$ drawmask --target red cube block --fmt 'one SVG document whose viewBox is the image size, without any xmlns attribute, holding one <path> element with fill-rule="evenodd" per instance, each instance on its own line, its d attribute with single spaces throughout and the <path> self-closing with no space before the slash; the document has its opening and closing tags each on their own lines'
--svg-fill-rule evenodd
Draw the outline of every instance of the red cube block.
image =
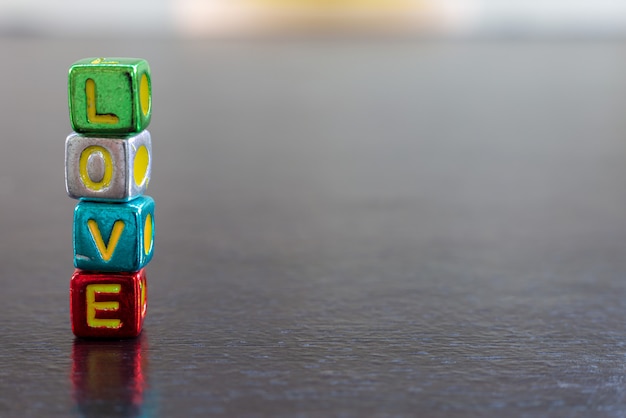
<svg viewBox="0 0 626 418">
<path fill-rule="evenodd" d="M 108 273 L 92 272 L 76 269 L 71 279 L 70 286 L 70 313 L 73 333 L 78 337 L 97 338 L 126 338 L 135 337 L 141 333 L 147 307 L 147 289 L 145 269 L 130 273 L 123 272 L 117 273 Z"/>
</svg>

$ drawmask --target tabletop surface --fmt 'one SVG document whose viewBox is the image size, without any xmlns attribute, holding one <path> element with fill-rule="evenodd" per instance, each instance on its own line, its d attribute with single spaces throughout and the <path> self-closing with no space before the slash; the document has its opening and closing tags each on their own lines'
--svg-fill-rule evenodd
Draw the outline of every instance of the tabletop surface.
<svg viewBox="0 0 626 418">
<path fill-rule="evenodd" d="M 619 41 L 494 41 L 344 40 L 184 41 L 137 39 L 47 39 L 0 37 L 0 127 L 0 417 L 90 416 L 395 417 L 422 416 L 626 416 L 626 53 Z M 156 200 L 155 256 L 148 266 L 148 315 L 140 338 L 120 341 L 75 340 L 69 324 L 69 280 L 72 274 L 72 217 L 75 203 L 64 190 L 64 139 L 70 132 L 66 92 L 67 70 L 73 61 L 90 56 L 139 56 L 151 62 L 153 83 L 152 133 L 154 165 L 148 194 Z"/>
</svg>

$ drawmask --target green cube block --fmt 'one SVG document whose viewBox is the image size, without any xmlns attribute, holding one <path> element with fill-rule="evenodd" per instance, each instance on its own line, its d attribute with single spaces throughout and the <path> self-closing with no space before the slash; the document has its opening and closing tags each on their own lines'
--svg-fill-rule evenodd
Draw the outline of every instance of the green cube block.
<svg viewBox="0 0 626 418">
<path fill-rule="evenodd" d="M 146 60 L 133 58 L 87 58 L 78 61 L 70 67 L 68 79 L 68 96 L 71 125 L 75 132 L 86 134 L 97 134 L 115 136 L 137 133 L 145 129 L 149 124 L 151 116 L 151 86 L 150 69 Z"/>
</svg>

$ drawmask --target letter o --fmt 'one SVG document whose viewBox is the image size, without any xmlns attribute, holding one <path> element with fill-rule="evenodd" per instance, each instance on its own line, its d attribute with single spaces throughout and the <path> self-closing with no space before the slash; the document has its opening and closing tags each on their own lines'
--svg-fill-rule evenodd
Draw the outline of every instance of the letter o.
<svg viewBox="0 0 626 418">
<path fill-rule="evenodd" d="M 79 166 L 80 177 L 85 187 L 93 191 L 100 191 L 109 187 L 113 176 L 113 164 L 110 152 L 105 147 L 93 145 L 85 148 L 80 155 Z M 91 156 L 99 154 L 104 161 L 104 172 L 102 178 L 95 181 L 91 178 L 89 165 Z"/>
</svg>

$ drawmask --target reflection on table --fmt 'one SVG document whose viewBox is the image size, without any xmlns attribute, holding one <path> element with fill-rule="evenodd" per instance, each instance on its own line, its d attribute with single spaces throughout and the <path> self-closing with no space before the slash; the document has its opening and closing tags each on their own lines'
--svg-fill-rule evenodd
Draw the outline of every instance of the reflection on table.
<svg viewBox="0 0 626 418">
<path fill-rule="evenodd" d="M 147 353 L 146 338 L 141 334 L 137 339 L 114 341 L 88 340 L 76 339 L 73 344 L 71 377 L 74 391 L 74 397 L 80 416 L 98 417 L 111 416 L 134 417 L 145 415 L 144 399 L 147 376 Z"/>
</svg>

